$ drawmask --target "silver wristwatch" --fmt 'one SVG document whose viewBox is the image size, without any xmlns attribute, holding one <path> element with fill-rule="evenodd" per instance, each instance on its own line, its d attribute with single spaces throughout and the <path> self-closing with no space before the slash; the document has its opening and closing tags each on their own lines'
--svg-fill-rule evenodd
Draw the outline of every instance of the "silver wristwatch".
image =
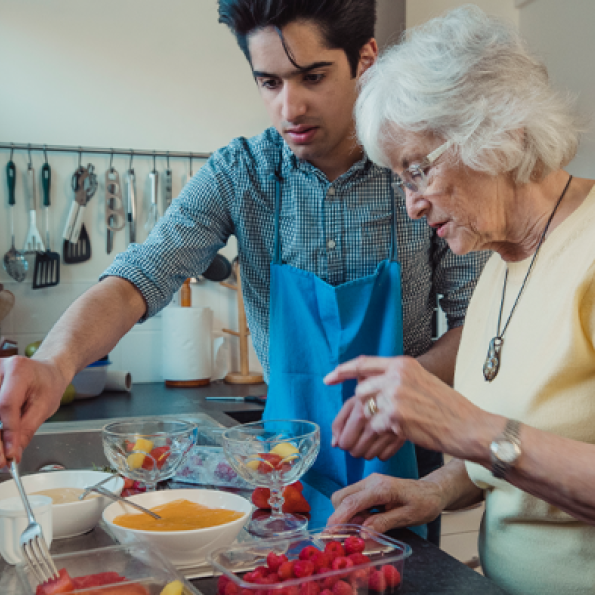
<svg viewBox="0 0 595 595">
<path fill-rule="evenodd" d="M 508 419 L 504 431 L 490 445 L 492 468 L 492 473 L 494 477 L 503 479 L 516 464 L 521 454 L 521 444 L 519 436 L 520 430 L 520 422 L 512 419 Z"/>
</svg>

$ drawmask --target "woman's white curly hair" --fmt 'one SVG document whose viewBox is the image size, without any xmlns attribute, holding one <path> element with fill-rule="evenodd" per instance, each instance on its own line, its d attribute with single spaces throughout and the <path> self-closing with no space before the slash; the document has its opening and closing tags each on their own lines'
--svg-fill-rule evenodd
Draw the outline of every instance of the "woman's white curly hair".
<svg viewBox="0 0 595 595">
<path fill-rule="evenodd" d="M 475 170 L 493 175 L 510 172 L 517 184 L 540 180 L 550 173 L 568 164 L 576 154 L 579 140 L 579 125 L 569 97 L 564 97 L 550 88 L 546 67 L 531 54 L 512 25 L 486 14 L 476 6 L 465 5 L 407 32 L 401 43 L 388 49 L 364 75 L 355 109 L 358 138 L 371 160 L 390 168 L 387 150 L 400 144 L 399 133 L 403 131 L 435 135 L 445 140 L 453 140 L 455 153 L 463 164 Z"/>
</svg>

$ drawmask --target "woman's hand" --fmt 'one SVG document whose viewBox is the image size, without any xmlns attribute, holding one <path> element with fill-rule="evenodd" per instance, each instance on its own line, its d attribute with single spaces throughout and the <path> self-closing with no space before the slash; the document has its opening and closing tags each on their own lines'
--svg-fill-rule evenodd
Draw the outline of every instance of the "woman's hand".
<svg viewBox="0 0 595 595">
<path fill-rule="evenodd" d="M 478 408 L 453 389 L 425 370 L 415 359 L 407 357 L 384 358 L 374 357 L 361 357 L 339 366 L 324 379 L 327 384 L 336 384 L 349 379 L 357 379 L 358 383 L 354 397 L 345 403 L 333 424 L 333 445 L 349 451 L 354 456 L 369 458 L 371 454 L 388 458 L 407 440 L 427 448 L 450 454 L 456 457 L 482 463 L 489 462 L 489 444 L 504 427 L 504 418 L 488 413 Z M 371 413 L 368 402 L 375 402 L 376 411 Z M 387 432 L 392 434 L 392 441 L 386 438 Z"/>
<path fill-rule="evenodd" d="M 372 475 L 333 494 L 332 499 L 335 511 L 328 521 L 328 525 L 355 522 L 360 522 L 365 526 L 382 533 L 396 527 L 404 527 L 424 524 L 433 520 L 441 513 L 445 505 L 439 484 L 430 481 L 401 479 L 377 474 Z M 368 511 L 375 508 L 383 508 L 384 512 L 372 514 Z"/>
</svg>

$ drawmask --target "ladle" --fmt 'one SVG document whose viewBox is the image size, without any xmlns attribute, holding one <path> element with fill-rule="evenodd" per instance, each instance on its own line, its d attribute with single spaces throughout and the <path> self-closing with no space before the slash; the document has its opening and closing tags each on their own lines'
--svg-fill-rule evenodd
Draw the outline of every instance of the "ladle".
<svg viewBox="0 0 595 595">
<path fill-rule="evenodd" d="M 11 215 L 11 224 L 12 246 L 5 254 L 3 260 L 3 265 L 5 270 L 12 278 L 18 282 L 22 282 L 26 277 L 28 267 L 28 263 L 23 254 L 15 248 L 14 220 L 14 214 L 13 209 L 15 205 L 16 168 L 12 160 L 7 163 L 8 192 Z"/>
</svg>

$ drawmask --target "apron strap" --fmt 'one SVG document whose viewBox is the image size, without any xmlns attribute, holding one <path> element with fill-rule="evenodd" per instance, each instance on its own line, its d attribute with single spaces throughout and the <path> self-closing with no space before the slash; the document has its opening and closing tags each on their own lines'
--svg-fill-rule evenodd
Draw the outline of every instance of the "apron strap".
<svg viewBox="0 0 595 595">
<path fill-rule="evenodd" d="M 390 256 L 390 262 L 398 262 L 398 249 L 396 231 L 397 219 L 396 215 L 395 198 L 395 193 L 393 183 L 393 173 L 389 170 L 388 184 L 389 182 L 389 189 L 391 200 L 391 233 Z"/>
<path fill-rule="evenodd" d="M 280 158 L 278 167 L 274 173 L 270 175 L 270 179 L 275 181 L 275 210 L 274 233 L 274 247 L 273 264 L 281 264 L 280 239 L 280 221 L 281 199 L 281 184 L 283 180 L 281 172 L 282 172 L 282 165 L 283 153 L 281 148 L 279 156 Z"/>
</svg>

